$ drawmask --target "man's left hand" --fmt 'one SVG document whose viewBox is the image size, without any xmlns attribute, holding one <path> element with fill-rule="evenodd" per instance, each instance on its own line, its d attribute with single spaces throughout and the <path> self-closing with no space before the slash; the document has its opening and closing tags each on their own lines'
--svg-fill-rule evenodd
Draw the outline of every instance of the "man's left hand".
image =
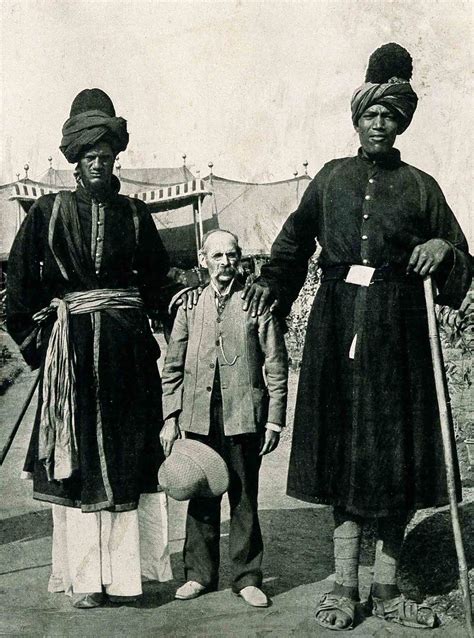
<svg viewBox="0 0 474 638">
<path fill-rule="evenodd" d="M 259 455 L 262 456 L 267 454 L 275 450 L 278 445 L 280 439 L 280 435 L 279 433 L 269 429 L 265 429 L 265 436 Z"/>
<path fill-rule="evenodd" d="M 450 245 L 442 239 L 432 239 L 415 247 L 410 258 L 409 263 L 407 268 L 407 272 L 413 271 L 423 277 L 433 273 L 437 270 L 448 254 L 451 249 Z"/>
<path fill-rule="evenodd" d="M 174 306 L 177 307 L 181 305 L 191 311 L 193 307 L 197 305 L 200 296 L 202 292 L 202 287 L 200 286 L 196 288 L 191 288 L 184 291 L 178 296 L 174 302 Z"/>
</svg>

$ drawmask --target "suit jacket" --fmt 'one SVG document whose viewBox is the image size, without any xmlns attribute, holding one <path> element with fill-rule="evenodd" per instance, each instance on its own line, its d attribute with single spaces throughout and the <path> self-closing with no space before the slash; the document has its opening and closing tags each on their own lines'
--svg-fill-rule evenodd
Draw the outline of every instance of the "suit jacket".
<svg viewBox="0 0 474 638">
<path fill-rule="evenodd" d="M 241 286 L 237 281 L 222 313 L 218 315 L 213 287 L 208 285 L 202 293 L 196 306 L 191 311 L 180 305 L 173 327 L 162 374 L 164 418 L 180 412 L 180 429 L 207 436 L 210 425 L 210 403 L 216 366 L 219 365 L 223 410 L 224 432 L 226 436 L 259 432 L 267 421 L 284 426 L 286 412 L 288 365 L 285 341 L 278 321 L 269 311 L 255 318 L 242 309 Z"/>
</svg>

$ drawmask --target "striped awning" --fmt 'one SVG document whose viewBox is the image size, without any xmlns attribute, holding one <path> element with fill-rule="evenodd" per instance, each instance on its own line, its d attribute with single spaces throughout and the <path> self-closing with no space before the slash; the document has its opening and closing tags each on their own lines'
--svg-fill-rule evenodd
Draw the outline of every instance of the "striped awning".
<svg viewBox="0 0 474 638">
<path fill-rule="evenodd" d="M 146 203 L 152 213 L 188 205 L 198 198 L 210 194 L 205 185 L 204 181 L 200 179 L 194 179 L 184 183 L 168 186 L 157 187 L 148 190 L 131 194 L 130 197 L 140 199 Z"/>
<path fill-rule="evenodd" d="M 199 198 L 209 194 L 204 181 L 200 179 L 194 179 L 189 181 L 169 186 L 158 186 L 141 191 L 129 194 L 130 197 L 139 199 L 146 203 L 151 212 L 158 212 L 161 210 L 167 210 L 188 205 Z M 12 187 L 12 192 L 9 198 L 10 200 L 27 201 L 31 202 L 46 194 L 56 193 L 60 190 L 65 190 L 59 187 L 38 182 L 27 181 L 29 182 L 18 181 Z M 122 183 L 122 188 L 123 194 L 127 195 L 126 183 Z"/>
</svg>

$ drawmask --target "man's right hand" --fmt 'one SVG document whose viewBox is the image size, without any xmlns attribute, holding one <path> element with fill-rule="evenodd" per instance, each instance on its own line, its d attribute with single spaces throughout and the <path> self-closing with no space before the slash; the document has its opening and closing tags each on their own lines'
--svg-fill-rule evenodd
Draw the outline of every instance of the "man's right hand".
<svg viewBox="0 0 474 638">
<path fill-rule="evenodd" d="M 178 421 L 177 417 L 171 417 L 166 420 L 161 430 L 160 435 L 160 442 L 163 448 L 164 453 L 167 458 L 172 450 L 173 445 L 176 440 L 181 437 L 181 433 L 179 428 Z"/>
<path fill-rule="evenodd" d="M 252 317 L 256 317 L 258 315 L 262 315 L 264 311 L 268 309 L 272 310 L 276 307 L 278 302 L 275 298 L 268 285 L 263 281 L 257 281 L 246 284 L 241 296 L 244 299 L 243 310 L 251 312 Z"/>
</svg>

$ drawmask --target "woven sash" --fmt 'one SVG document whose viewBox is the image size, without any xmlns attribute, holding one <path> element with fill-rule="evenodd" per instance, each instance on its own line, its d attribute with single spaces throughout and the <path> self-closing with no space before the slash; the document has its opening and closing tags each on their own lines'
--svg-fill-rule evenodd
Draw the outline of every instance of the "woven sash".
<svg viewBox="0 0 474 638">
<path fill-rule="evenodd" d="M 39 432 L 39 460 L 44 462 L 49 480 L 61 480 L 69 478 L 78 467 L 78 452 L 75 423 L 76 406 L 75 367 L 75 354 L 69 333 L 69 314 L 89 314 L 102 311 L 124 309 L 142 309 L 143 303 L 137 288 L 126 289 L 99 289 L 69 293 L 61 299 L 55 298 L 48 307 L 40 311 L 32 318 L 41 323 L 49 314 L 55 311 L 57 315 L 48 344 L 44 368 L 42 403 Z"/>
</svg>

